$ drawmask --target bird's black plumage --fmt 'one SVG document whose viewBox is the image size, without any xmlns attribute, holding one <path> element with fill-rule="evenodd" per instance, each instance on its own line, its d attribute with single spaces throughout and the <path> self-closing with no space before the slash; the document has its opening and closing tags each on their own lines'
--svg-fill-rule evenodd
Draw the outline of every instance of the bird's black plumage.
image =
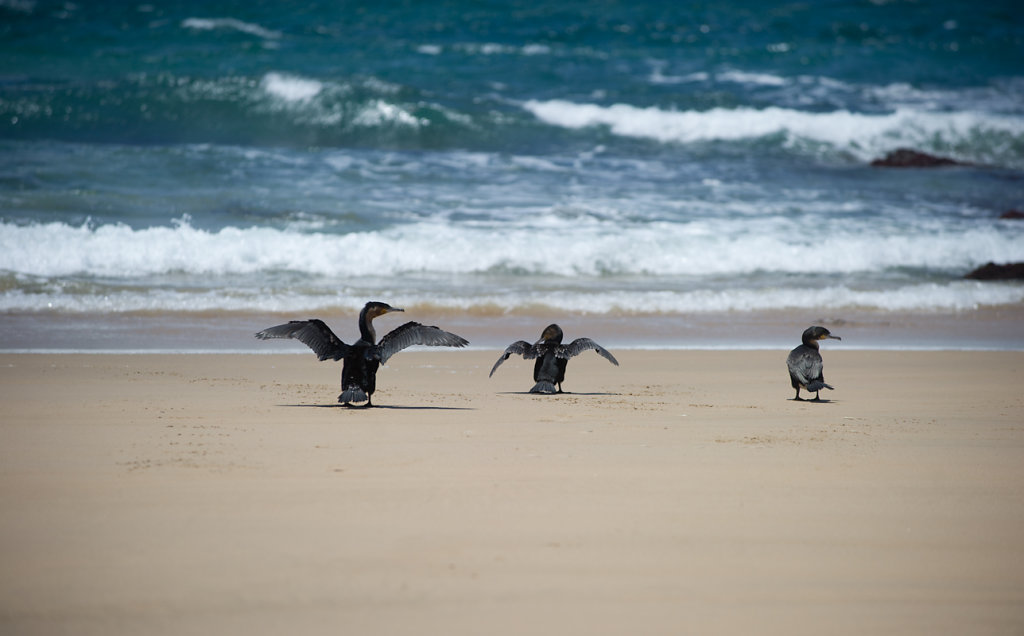
<svg viewBox="0 0 1024 636">
<path fill-rule="evenodd" d="M 534 344 L 520 340 L 509 345 L 493 366 L 489 375 L 492 376 L 499 366 L 512 355 L 522 355 L 525 360 L 536 359 L 533 376 L 535 384 L 530 393 L 562 393 L 561 384 L 564 380 L 566 367 L 569 359 L 587 350 L 593 350 L 617 366 L 619 364 L 611 353 L 589 338 L 579 338 L 566 345 L 562 344 L 563 332 L 557 324 L 551 324 L 544 330 L 540 339 Z"/>
<path fill-rule="evenodd" d="M 324 322 L 318 319 L 295 321 L 265 329 L 255 334 L 259 339 L 282 338 L 294 338 L 310 347 L 320 360 L 343 360 L 341 384 L 342 391 L 337 401 L 349 406 L 353 403 L 366 402 L 367 407 L 372 406 L 371 397 L 375 390 L 376 373 L 380 365 L 402 350 L 413 345 L 445 346 L 462 347 L 468 344 L 467 340 L 434 326 L 426 326 L 416 322 L 408 322 L 396 328 L 381 338 L 378 344 L 372 322 L 374 318 L 387 313 L 405 311 L 380 302 L 368 302 L 359 314 L 360 339 L 352 344 L 347 344 L 338 338 Z"/>
<path fill-rule="evenodd" d="M 795 400 L 802 401 L 799 390 L 803 388 L 816 393 L 815 401 L 820 400 L 820 392 L 821 388 L 834 389 L 831 385 L 825 383 L 823 375 L 823 362 L 820 354 L 818 341 L 825 339 L 842 339 L 831 334 L 828 329 L 818 326 L 811 326 L 802 333 L 802 344 L 791 351 L 786 359 L 792 386 L 796 391 Z"/>
</svg>

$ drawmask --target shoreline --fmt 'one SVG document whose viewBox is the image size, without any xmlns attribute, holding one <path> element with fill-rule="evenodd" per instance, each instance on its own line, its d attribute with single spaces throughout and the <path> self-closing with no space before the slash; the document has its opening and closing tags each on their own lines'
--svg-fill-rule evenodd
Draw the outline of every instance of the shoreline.
<svg viewBox="0 0 1024 636">
<path fill-rule="evenodd" d="M 471 349 L 502 349 L 514 340 L 535 340 L 545 325 L 557 321 L 566 332 L 566 339 L 588 336 L 608 348 L 651 350 L 751 350 L 794 348 L 803 329 L 816 323 L 827 327 L 844 337 L 838 347 L 856 350 L 1024 350 L 1024 304 L 949 313 L 840 310 L 733 312 L 726 313 L 598 315 L 567 312 L 560 314 L 514 314 L 487 316 L 408 313 L 399 318 L 385 317 L 376 321 L 378 332 L 382 334 L 408 320 L 437 325 L 469 339 Z M 290 320 L 314 317 L 303 314 L 210 312 L 206 313 L 100 314 L 20 313 L 0 315 L 0 353 L 75 353 L 79 352 L 190 353 L 250 353 L 307 351 L 300 343 L 284 341 L 256 341 L 251 335 L 260 329 Z M 356 335 L 356 314 L 318 314 L 342 340 L 349 341 Z"/>
<path fill-rule="evenodd" d="M 25 355 L 44 356 L 250 356 L 297 356 L 308 357 L 311 352 L 300 343 L 291 343 L 299 345 L 295 351 L 274 350 L 270 351 L 219 349 L 142 349 L 136 350 L 114 349 L 0 349 L 0 355 L 19 356 Z M 989 346 L 931 346 L 913 345 L 909 346 L 844 346 L 842 350 L 853 352 L 906 353 L 995 353 L 999 352 L 1016 353 L 1024 352 L 1024 347 L 1016 348 Z M 733 346 L 731 345 L 697 345 L 658 346 L 654 345 L 630 346 L 613 346 L 616 351 L 655 352 L 700 352 L 704 353 L 723 352 L 735 353 L 752 352 L 789 352 L 795 345 Z M 468 346 L 457 349 L 463 352 L 501 354 L 502 347 Z M 411 346 L 406 352 L 427 353 L 438 348 L 426 346 Z M 837 349 L 832 345 L 831 352 Z"/>
<path fill-rule="evenodd" d="M 747 633 L 782 634 L 1011 634 L 1024 630 L 1024 401 L 1024 352 L 908 352 L 824 349 L 827 402 L 793 402 L 782 351 L 615 351 L 620 367 L 587 353 L 571 361 L 562 396 L 529 396 L 532 364 L 513 357 L 489 378 L 497 352 L 435 349 L 401 352 L 380 369 L 374 409 L 345 409 L 335 403 L 341 366 L 298 355 L 0 355 L 0 395 L 6 410 L 0 425 L 0 539 L 6 568 L 0 580 L 0 625 L 5 633 L 147 634 L 304 632 L 495 634 Z"/>
</svg>

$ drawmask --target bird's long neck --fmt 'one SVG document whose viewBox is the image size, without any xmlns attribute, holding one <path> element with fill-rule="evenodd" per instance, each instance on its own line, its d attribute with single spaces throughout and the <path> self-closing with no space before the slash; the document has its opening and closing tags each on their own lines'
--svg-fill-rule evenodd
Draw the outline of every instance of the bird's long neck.
<svg viewBox="0 0 1024 636">
<path fill-rule="evenodd" d="M 556 349 L 561 343 L 561 338 L 549 338 L 538 342 L 535 346 L 540 350 L 547 350 L 552 351 Z"/>
<path fill-rule="evenodd" d="M 562 330 L 555 325 L 551 325 L 542 332 L 542 344 L 550 346 L 556 346 L 562 343 L 563 336 Z"/>
<path fill-rule="evenodd" d="M 805 345 L 816 350 L 820 349 L 819 348 L 819 344 L 817 340 L 813 339 L 807 339 L 803 341 Z"/>
<path fill-rule="evenodd" d="M 367 312 L 367 308 L 365 306 L 361 311 L 359 317 L 359 326 L 361 338 L 371 344 L 376 344 L 376 335 L 375 330 L 372 324 L 373 317 Z"/>
</svg>

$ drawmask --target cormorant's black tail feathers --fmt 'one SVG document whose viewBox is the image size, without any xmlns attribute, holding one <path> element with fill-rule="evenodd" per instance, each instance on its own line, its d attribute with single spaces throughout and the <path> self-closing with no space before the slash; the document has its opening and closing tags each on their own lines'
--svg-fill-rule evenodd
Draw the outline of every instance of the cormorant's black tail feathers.
<svg viewBox="0 0 1024 636">
<path fill-rule="evenodd" d="M 530 391 L 530 393 L 538 393 L 553 394 L 558 392 L 554 384 L 548 381 L 543 380 L 536 383 L 534 387 Z"/>
<path fill-rule="evenodd" d="M 363 389 L 357 386 L 351 386 L 346 388 L 338 398 L 339 403 L 356 403 L 368 401 L 368 397 Z"/>
<path fill-rule="evenodd" d="M 813 391 L 817 392 L 824 388 L 834 390 L 834 387 L 826 383 L 822 382 L 812 382 L 807 385 L 806 388 L 809 391 Z"/>
</svg>

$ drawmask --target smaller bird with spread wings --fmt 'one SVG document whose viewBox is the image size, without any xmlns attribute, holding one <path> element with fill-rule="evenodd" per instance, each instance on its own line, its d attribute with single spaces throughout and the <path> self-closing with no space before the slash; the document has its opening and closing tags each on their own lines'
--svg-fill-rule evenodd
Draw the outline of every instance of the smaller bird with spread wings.
<svg viewBox="0 0 1024 636">
<path fill-rule="evenodd" d="M 509 345 L 494 365 L 489 375 L 492 376 L 499 366 L 513 354 L 522 355 L 525 360 L 535 359 L 533 378 L 536 383 L 529 392 L 546 394 L 563 393 L 561 384 L 564 380 L 566 368 L 569 359 L 587 350 L 593 350 L 616 366 L 619 364 L 613 355 L 601 346 L 589 338 L 579 338 L 566 345 L 562 345 L 563 331 L 557 324 L 552 324 L 545 328 L 540 339 L 532 344 L 522 340 L 514 342 Z"/>
</svg>

